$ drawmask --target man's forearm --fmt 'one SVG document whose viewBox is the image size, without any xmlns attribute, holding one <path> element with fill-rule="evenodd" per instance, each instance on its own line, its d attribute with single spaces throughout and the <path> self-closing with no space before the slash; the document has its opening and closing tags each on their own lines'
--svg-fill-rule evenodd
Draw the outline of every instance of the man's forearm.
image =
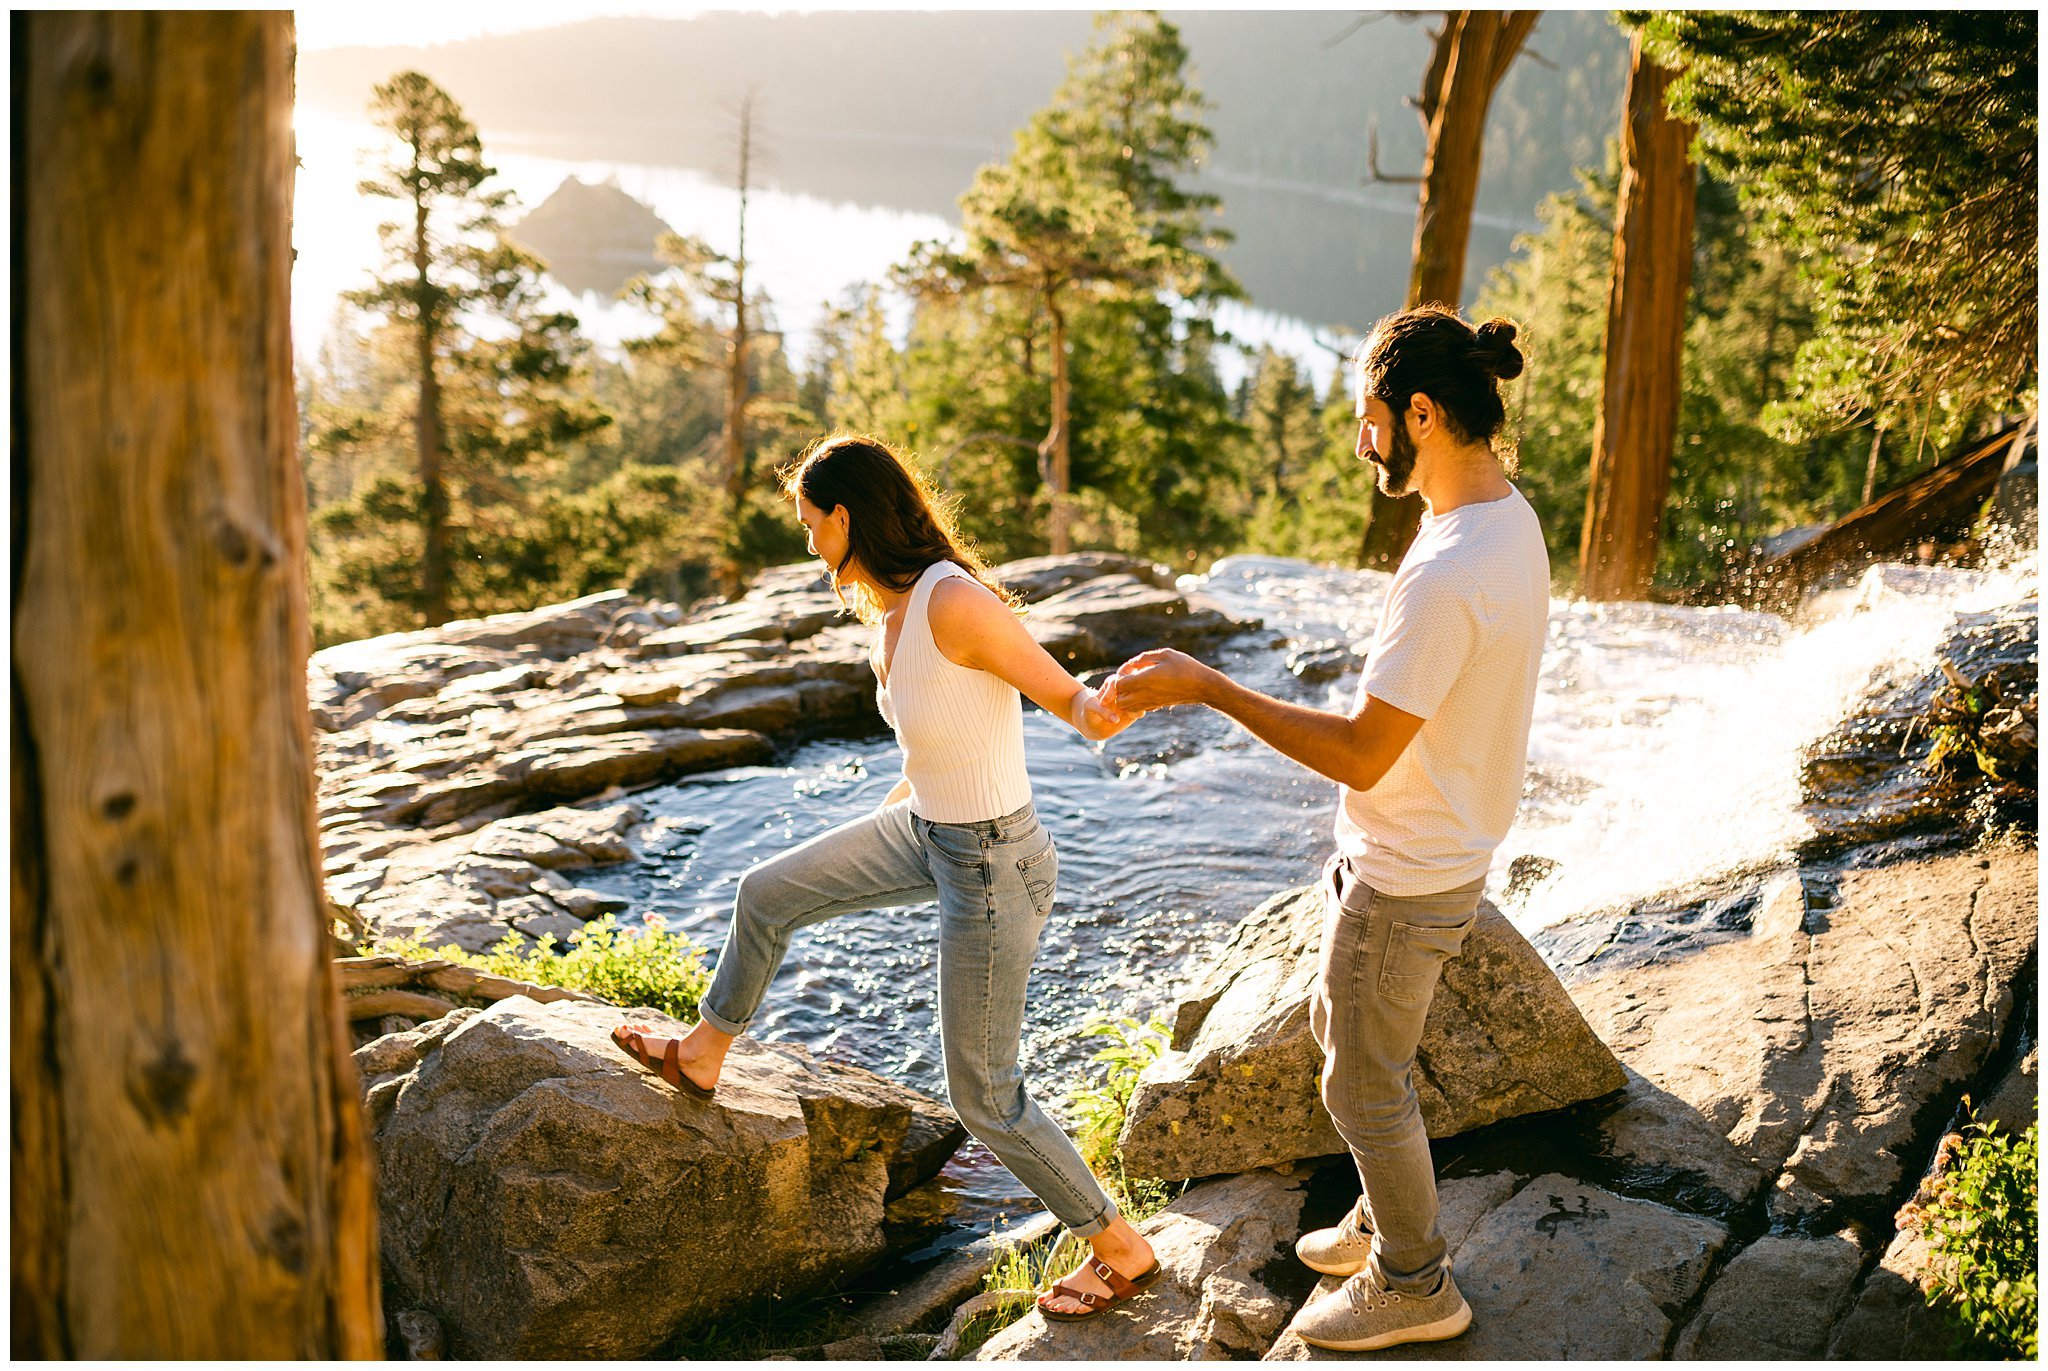
<svg viewBox="0 0 2048 1371">
<path fill-rule="evenodd" d="M 1361 789 L 1368 788 L 1380 778 L 1361 774 L 1353 718 L 1288 703 L 1241 685 L 1213 669 L 1204 679 L 1200 702 L 1230 717 L 1276 751 L 1335 782 Z"/>
</svg>

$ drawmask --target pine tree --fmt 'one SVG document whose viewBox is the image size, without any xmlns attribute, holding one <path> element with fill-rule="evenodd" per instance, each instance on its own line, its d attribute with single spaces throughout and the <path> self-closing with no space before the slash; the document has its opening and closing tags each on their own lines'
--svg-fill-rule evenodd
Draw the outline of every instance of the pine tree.
<svg viewBox="0 0 2048 1371">
<path fill-rule="evenodd" d="M 1908 431 L 1920 427 L 1932 405 L 1948 413 L 2011 404 L 2037 386 L 2037 16 L 2029 11 L 1625 12 L 1659 62 L 1684 71 L 1670 92 L 1673 112 L 1697 123 L 1706 169 L 1739 188 L 1774 240 L 1806 260 L 1821 325 L 1801 349 L 1792 403 L 1782 413 L 1794 428 L 1831 428 L 1865 415 Z"/>
<path fill-rule="evenodd" d="M 1639 40 L 1632 47 L 1612 271 L 1603 344 L 1604 371 L 1580 559 L 1581 593 L 1592 599 L 1647 599 L 1655 567 L 1671 477 L 1673 438 L 1679 415 L 1687 299 L 1691 280 L 1696 171 L 1687 153 L 1693 129 L 1667 114 L 1664 95 L 1672 74 L 1647 57 Z"/>
<path fill-rule="evenodd" d="M 1201 99 L 1184 72 L 1186 50 L 1175 28 L 1155 14 L 1107 14 L 1096 19 L 1096 40 L 1074 58 L 1052 101 L 1019 132 L 1011 160 L 983 168 L 961 202 L 966 248 L 922 245 L 896 277 L 931 309 L 952 312 L 953 319 L 934 323 L 912 349 L 923 390 L 951 378 L 925 369 L 943 359 L 980 367 L 960 331 L 992 326 L 982 351 L 1013 360 L 1005 385 L 1013 399 L 1043 387 L 1037 483 L 1049 500 L 1047 542 L 1055 552 L 1069 548 L 1077 487 L 1093 488 L 1078 504 L 1100 542 L 1150 538 L 1179 558 L 1213 533 L 1209 489 L 1219 468 L 1219 435 L 1233 432 L 1228 398 L 1207 359 L 1222 340 L 1206 319 L 1206 308 L 1240 291 L 1214 254 L 1226 238 L 1209 220 L 1218 202 L 1182 185 L 1209 146 Z M 1018 470 L 1017 420 L 984 414 L 968 426 L 951 425 L 933 438 L 994 448 L 986 460 Z M 984 305 L 972 299 L 990 293 L 1010 296 L 1010 305 Z"/>
<path fill-rule="evenodd" d="M 492 189 L 478 134 L 449 95 L 421 73 L 404 72 L 376 88 L 372 117 L 394 137 L 396 157 L 358 188 L 365 194 L 398 201 L 409 213 L 379 227 L 387 258 L 384 275 L 346 300 L 367 315 L 367 337 L 343 320 L 329 362 L 351 357 L 349 373 L 315 369 L 307 399 L 308 471 L 350 466 L 349 495 L 314 512 L 314 623 L 323 642 L 339 633 L 387 631 L 533 603 L 498 551 L 503 540 L 530 536 L 523 525 L 539 492 L 555 479 L 563 452 L 603 428 L 611 417 L 590 397 L 584 344 L 574 314 L 547 308 L 540 261 L 501 236 L 510 193 Z"/>
<path fill-rule="evenodd" d="M 1867 432 L 1788 438 L 1770 418 L 1789 393 L 1796 355 L 1818 327 L 1811 284 L 1802 279 L 1795 257 L 1760 233 L 1756 214 L 1742 209 L 1732 186 L 1703 175 L 1697 189 L 1693 261 L 1671 490 L 1665 509 L 1655 582 L 1669 587 L 1713 581 L 1758 540 L 1791 525 L 1832 520 L 1855 506 L 1869 447 Z M 1515 481 L 1537 510 L 1559 583 L 1576 582 L 1594 434 L 1602 395 L 1603 351 L 1619 172 L 1617 148 L 1603 173 L 1582 172 L 1579 191 L 1550 197 L 1537 211 L 1544 230 L 1516 240 L 1515 256 L 1490 276 L 1474 308 L 1481 314 L 1502 313 L 1521 321 L 1526 372 L 1505 392 L 1520 465 Z"/>
</svg>

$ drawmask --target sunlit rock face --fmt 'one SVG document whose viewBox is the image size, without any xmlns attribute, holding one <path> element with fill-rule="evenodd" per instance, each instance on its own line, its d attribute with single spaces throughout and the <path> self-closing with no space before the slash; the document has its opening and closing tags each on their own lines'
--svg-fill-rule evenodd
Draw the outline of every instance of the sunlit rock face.
<svg viewBox="0 0 2048 1371">
<path fill-rule="evenodd" d="M 460 1010 L 426 1029 L 379 1040 L 359 1050 L 377 1141 L 380 1246 L 393 1305 L 431 1312 L 445 1329 L 450 1355 L 463 1358 L 638 1358 L 652 1355 L 679 1333 L 728 1312 L 811 1290 L 870 1265 L 884 1253 L 887 1202 L 935 1174 L 966 1135 L 942 1104 L 863 1070 L 814 1060 L 803 1049 L 738 1041 L 710 1104 L 686 1097 L 624 1056 L 608 1035 L 622 1019 L 660 1026 L 659 1013 L 564 1001 L 543 1005 L 515 996 L 484 1011 Z"/>
<path fill-rule="evenodd" d="M 1320 953 L 1325 900 L 1319 886 L 1276 897 L 1241 923 L 1178 1007 L 1173 1048 L 1145 1071 L 1134 1093 L 1120 1146 L 1135 1173 L 1176 1179 L 1224 1173 L 1344 1151 L 1344 1145 L 1318 1095 L 1323 1057 L 1309 1030 L 1308 1008 Z M 1625 1084 L 1621 1066 L 1587 1024 L 1553 971 L 1491 903 L 1484 903 L 1459 955 L 1445 963 L 1418 1050 L 1415 1084 L 1425 1125 L 1432 1137 L 1446 1137 L 1520 1115 L 1556 1109 L 1613 1092 Z"/>
<path fill-rule="evenodd" d="M 1276 1287 L 1287 1283 L 1285 1268 L 1276 1270 L 1275 1256 L 1292 1246 L 1305 1200 L 1308 1177 L 1259 1170 L 1195 1185 L 1161 1213 L 1139 1224 L 1163 1270 L 1159 1280 L 1127 1305 L 1083 1322 L 1050 1321 L 1034 1311 L 994 1336 L 979 1350 L 976 1360 L 1176 1361 L 1257 1358 L 1266 1353 L 1285 1323 L 1294 1302 Z"/>
</svg>

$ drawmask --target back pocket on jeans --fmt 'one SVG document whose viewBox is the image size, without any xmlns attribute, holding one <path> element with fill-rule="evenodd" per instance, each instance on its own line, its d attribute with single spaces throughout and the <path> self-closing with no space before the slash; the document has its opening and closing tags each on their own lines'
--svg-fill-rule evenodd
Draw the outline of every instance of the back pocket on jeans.
<svg viewBox="0 0 2048 1371">
<path fill-rule="evenodd" d="M 1379 984 L 1380 994 L 1390 1001 L 1406 1004 L 1426 1002 L 1433 992 L 1445 961 L 1458 954 L 1473 922 L 1469 920 L 1463 924 L 1446 927 L 1419 926 L 1396 922 L 1392 924 Z"/>
<path fill-rule="evenodd" d="M 1017 868 L 1035 912 L 1041 916 L 1048 914 L 1055 896 L 1058 870 L 1056 848 L 1049 839 L 1047 844 L 1039 853 L 1018 862 Z"/>
</svg>

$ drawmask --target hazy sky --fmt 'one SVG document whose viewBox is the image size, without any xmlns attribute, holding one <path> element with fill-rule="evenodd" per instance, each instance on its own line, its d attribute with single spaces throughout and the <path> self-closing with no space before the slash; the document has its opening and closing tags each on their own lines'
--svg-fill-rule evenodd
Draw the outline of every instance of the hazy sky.
<svg viewBox="0 0 2048 1371">
<path fill-rule="evenodd" d="M 559 0 L 493 0 L 489 3 L 438 0 L 361 0 L 343 3 L 329 2 L 295 11 L 299 47 L 308 51 L 348 46 L 427 45 L 482 35 L 548 27 L 600 17 L 643 16 L 684 19 L 709 10 L 795 13 L 824 10 L 899 9 L 1094 9 L 1088 0 L 981 0 L 977 3 L 935 3 L 931 0 L 804 0 L 800 3 L 772 0 L 725 0 L 721 3 L 604 3 L 566 11 Z M 1175 8 L 1242 8 L 1247 0 L 1195 0 Z M 1342 0 L 1293 0 L 1289 7 L 1317 9 L 1339 4 Z"/>
<path fill-rule="evenodd" d="M 298 46 L 307 51 L 359 45 L 375 46 L 392 45 L 422 46 L 477 36 L 553 26 L 588 18 L 626 16 L 690 17 L 712 6 L 689 4 L 599 5 L 567 12 L 558 0 L 494 0 L 490 3 L 394 3 L 390 0 L 358 0 L 354 3 L 327 3 L 295 11 Z M 755 8 L 740 3 L 730 8 Z"/>
</svg>

